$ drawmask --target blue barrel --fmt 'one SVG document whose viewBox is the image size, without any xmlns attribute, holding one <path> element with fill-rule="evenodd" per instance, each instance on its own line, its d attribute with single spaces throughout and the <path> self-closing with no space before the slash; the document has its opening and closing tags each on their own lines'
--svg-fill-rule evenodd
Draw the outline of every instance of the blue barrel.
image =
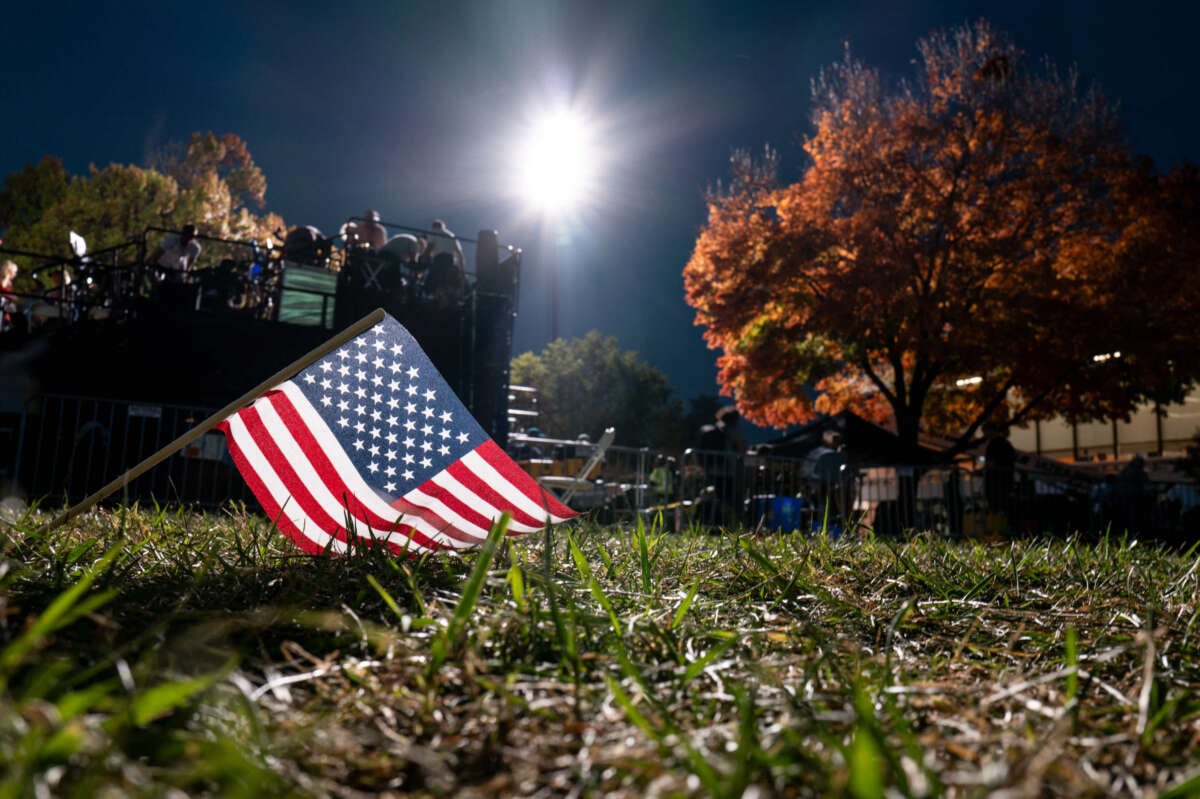
<svg viewBox="0 0 1200 799">
<path fill-rule="evenodd" d="M 793 532 L 799 529 L 803 501 L 797 497 L 775 496 L 772 500 L 770 522 L 771 529 L 786 532 Z"/>
</svg>

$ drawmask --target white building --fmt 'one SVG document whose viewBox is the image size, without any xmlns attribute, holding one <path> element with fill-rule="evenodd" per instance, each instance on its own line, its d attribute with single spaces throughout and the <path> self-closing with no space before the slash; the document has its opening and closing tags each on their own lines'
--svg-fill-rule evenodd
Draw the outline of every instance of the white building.
<svg viewBox="0 0 1200 799">
<path fill-rule="evenodd" d="M 1017 449 L 1057 459 L 1082 461 L 1127 459 L 1137 453 L 1175 457 L 1183 455 L 1187 447 L 1200 432 L 1200 389 L 1189 394 L 1182 403 L 1162 406 L 1162 414 L 1156 414 L 1153 405 L 1140 406 L 1129 421 L 1102 421 L 1072 425 L 1059 418 L 1032 423 L 1011 429 L 1010 440 Z"/>
</svg>

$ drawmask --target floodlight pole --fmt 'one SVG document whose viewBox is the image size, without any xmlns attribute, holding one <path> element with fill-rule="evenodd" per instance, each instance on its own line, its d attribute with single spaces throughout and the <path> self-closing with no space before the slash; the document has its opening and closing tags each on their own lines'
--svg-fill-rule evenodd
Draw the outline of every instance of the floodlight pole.
<svg viewBox="0 0 1200 799">
<path fill-rule="evenodd" d="M 551 341 L 557 340 L 559 331 L 558 324 L 559 299 L 558 292 L 558 240 L 556 227 L 552 221 L 551 226 L 550 263 L 551 320 Z"/>
</svg>

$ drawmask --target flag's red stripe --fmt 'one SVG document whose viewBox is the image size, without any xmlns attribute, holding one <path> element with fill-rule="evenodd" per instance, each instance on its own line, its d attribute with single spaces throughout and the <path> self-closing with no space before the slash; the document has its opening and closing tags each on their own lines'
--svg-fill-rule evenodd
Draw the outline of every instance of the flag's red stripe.
<svg viewBox="0 0 1200 799">
<path fill-rule="evenodd" d="M 329 459 L 320 443 L 313 434 L 302 413 L 293 403 L 287 393 L 279 392 L 270 397 L 272 406 L 285 424 L 324 484 L 335 497 L 353 497 L 353 493 L 334 464 Z M 359 501 L 350 509 L 355 519 L 377 530 L 384 531 L 398 530 L 411 537 L 420 545 L 432 548 L 448 548 L 447 544 L 431 539 L 425 534 L 400 520 L 392 520 L 379 515 Z M 486 537 L 486 524 L 482 535 L 475 535 L 456 529 L 445 520 L 423 509 L 400 509 L 405 512 L 419 517 L 428 522 L 436 529 L 449 537 L 467 544 L 476 544 Z"/>
<path fill-rule="evenodd" d="M 228 422 L 222 422 L 218 426 L 226 435 L 227 446 L 232 458 L 251 490 L 262 506 L 264 510 L 282 532 L 305 552 L 316 555 L 324 552 L 324 548 L 316 541 L 311 538 L 287 516 L 282 513 L 282 508 L 260 477 L 257 471 L 243 452 L 239 444 L 230 433 Z"/>
<path fill-rule="evenodd" d="M 499 447 L 494 440 L 488 439 L 475 450 L 495 469 L 502 475 L 504 479 L 519 490 L 528 498 L 554 516 L 565 519 L 573 517 L 578 514 L 560 501 L 552 493 L 542 486 Z"/>
<path fill-rule="evenodd" d="M 348 488 L 333 463 L 329 461 L 320 442 L 313 434 L 301 411 L 286 392 L 280 392 L 271 398 L 273 406 L 319 473 L 331 491 L 349 493 Z M 464 515 L 464 520 L 476 525 L 477 532 L 466 531 L 434 510 L 402 498 L 392 503 L 393 507 L 407 515 L 419 518 L 444 535 L 466 544 L 473 545 L 485 539 L 492 522 L 477 511 L 471 516 Z M 363 515 L 355 517 L 375 528 L 387 528 L 394 523 L 382 518 L 368 508 L 363 508 Z M 421 489 L 424 493 L 435 484 L 427 482 Z M 502 511 L 494 508 L 497 518 Z M 461 507 L 470 510 L 460 502 Z"/>
<path fill-rule="evenodd" d="M 251 406 L 239 412 L 240 419 L 266 459 L 271 465 L 284 488 L 309 519 L 313 519 L 318 527 L 327 534 L 345 543 L 348 539 L 345 528 L 324 509 L 297 473 L 293 464 L 289 462 L 280 449 L 274 437 L 264 423 L 256 406 Z M 276 395 L 259 400 L 273 402 Z"/>
<path fill-rule="evenodd" d="M 546 519 L 536 519 L 516 508 L 512 507 L 509 501 L 494 488 L 473 472 L 460 460 L 446 469 L 448 473 L 489 505 L 493 507 L 502 508 L 513 515 L 514 519 L 523 524 L 534 527 L 543 527 L 546 523 Z"/>
<path fill-rule="evenodd" d="M 293 406 L 285 393 L 275 392 L 266 397 L 304 453 L 307 463 L 322 481 L 333 497 L 338 498 L 353 519 L 371 528 L 382 538 L 389 534 L 399 533 L 409 537 L 422 547 L 440 549 L 447 545 L 432 540 L 422 533 L 396 520 L 385 519 L 369 512 L 348 488 L 335 468 L 318 446 L 302 416 Z M 313 496 L 293 464 L 289 463 L 255 408 L 251 406 L 240 414 L 266 457 L 272 463 L 288 491 L 299 500 L 309 516 L 314 516 L 312 509 L 335 524 L 331 531 L 328 525 L 322 525 L 326 531 L 344 541 L 350 540 L 344 525 L 329 514 Z"/>
<path fill-rule="evenodd" d="M 440 500 L 449 510 L 457 514 L 470 524 L 482 529 L 490 529 L 493 521 L 461 499 L 448 488 L 441 486 L 430 480 L 420 486 L 416 491 L 435 500 Z M 430 513 L 432 512 L 414 504 L 410 499 L 412 491 L 406 497 L 399 500 L 394 504 L 398 507 L 409 508 L 416 508 L 423 512 Z M 501 515 L 501 511 L 496 510 L 496 519 Z"/>
<path fill-rule="evenodd" d="M 297 524 L 283 509 L 239 444 L 230 434 L 228 422 L 223 422 L 220 426 L 226 433 L 228 446 L 233 457 L 249 487 L 280 530 L 303 550 L 311 554 L 317 555 L 326 553 L 326 545 L 310 535 L 310 524 L 312 530 L 320 530 L 331 537 L 333 532 L 341 531 L 340 527 L 333 531 L 315 520 L 308 510 L 298 503 L 290 503 L 300 511 L 307 523 L 303 526 Z M 397 542 L 385 539 L 386 546 L 395 554 L 414 554 L 409 542 Z M 251 436 L 261 452 L 261 440 Z M 238 416 L 245 424 L 246 418 L 243 411 Z M 322 512 L 323 517 L 329 518 L 327 513 Z M 379 543 L 377 539 L 371 543 Z"/>
<path fill-rule="evenodd" d="M 396 532 L 409 536 L 422 547 L 442 549 L 449 545 L 432 539 L 424 533 L 399 519 L 386 518 L 371 510 L 349 487 L 314 436 L 303 415 L 284 392 L 280 392 L 271 397 L 271 405 L 284 423 L 316 473 L 334 497 L 343 498 L 343 505 L 350 497 L 355 500 L 348 509 L 355 520 L 383 534 Z M 479 535 L 466 538 L 463 543 L 479 543 Z M 449 535 L 461 541 L 462 535 Z"/>
</svg>

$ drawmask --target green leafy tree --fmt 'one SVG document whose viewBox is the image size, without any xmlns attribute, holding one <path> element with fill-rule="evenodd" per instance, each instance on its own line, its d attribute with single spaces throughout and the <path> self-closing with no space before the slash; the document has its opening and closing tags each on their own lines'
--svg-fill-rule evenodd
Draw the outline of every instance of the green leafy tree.
<svg viewBox="0 0 1200 799">
<path fill-rule="evenodd" d="M 36 165 L 27 164 L 25 168 L 6 177 L 0 190 L 0 231 L 10 231 L 29 227 L 38 221 L 44 212 L 62 199 L 66 193 L 70 177 L 59 158 L 47 155 Z"/>
<path fill-rule="evenodd" d="M 681 402 L 671 397 L 672 389 L 664 373 L 640 360 L 636 352 L 621 350 L 616 339 L 593 330 L 581 339 L 555 339 L 539 354 L 527 352 L 515 357 L 511 364 L 511 382 L 538 389 L 538 417 L 535 424 L 549 436 L 571 438 L 585 432 L 594 440 L 608 427 L 616 428 L 618 444 L 632 446 L 679 447 L 685 435 Z"/>
<path fill-rule="evenodd" d="M 68 232 L 74 230 L 85 236 L 92 252 L 136 239 L 148 227 L 171 225 L 170 209 L 174 207 L 178 191 L 175 182 L 155 171 L 134 166 L 111 164 L 103 169 L 92 168 L 88 176 L 72 178 L 61 198 L 43 211 L 39 218 L 29 226 L 15 229 L 6 240 L 8 244 L 17 249 L 50 255 L 68 255 Z"/>
<path fill-rule="evenodd" d="M 0 197 L 7 224 L 5 243 L 10 248 L 50 255 L 67 255 L 67 231 L 82 233 L 93 252 L 137 239 L 148 228 L 178 229 L 188 222 L 197 224 L 203 236 L 239 240 L 263 239 L 285 224 L 277 214 L 251 211 L 263 207 L 267 182 L 242 139 L 232 134 L 196 133 L 185 148 L 167 148 L 177 156 L 156 156 L 153 166 L 111 164 L 103 168 L 91 167 L 87 175 L 68 177 L 59 160 L 47 156 L 40 164 L 9 176 Z"/>
</svg>

